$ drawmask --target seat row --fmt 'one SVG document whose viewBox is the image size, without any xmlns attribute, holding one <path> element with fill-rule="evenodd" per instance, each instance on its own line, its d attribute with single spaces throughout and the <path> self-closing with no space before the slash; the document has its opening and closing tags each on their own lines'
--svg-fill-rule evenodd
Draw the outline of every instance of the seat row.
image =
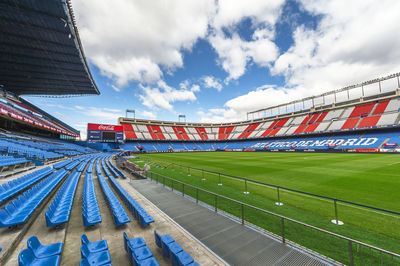
<svg viewBox="0 0 400 266">
<path fill-rule="evenodd" d="M 162 248 L 164 257 L 171 258 L 171 262 L 172 266 L 199 266 L 198 262 L 194 262 L 194 259 L 185 251 L 183 249 L 169 234 L 164 235 L 160 235 L 154 230 L 155 239 L 156 245 L 160 248 Z"/>
<path fill-rule="evenodd" d="M 111 166 L 110 162 L 110 158 L 106 158 L 104 162 L 105 162 L 105 166 L 107 166 L 107 167 L 112 174 L 117 178 L 120 176 L 119 173 L 116 172 L 114 168 L 114 167 Z"/>
<path fill-rule="evenodd" d="M 61 255 L 63 248 L 63 243 L 56 243 L 48 245 L 42 245 L 36 236 L 31 236 L 27 242 L 27 249 L 22 250 L 18 256 L 19 266 L 30 266 L 34 265 L 36 266 L 40 265 L 47 266 L 56 266 L 60 264 Z M 102 265 L 111 265 L 111 258 L 108 249 L 107 241 L 103 240 L 95 242 L 90 242 L 84 233 L 81 237 L 81 258 L 80 265 L 86 266 L 93 265 L 99 266 Z"/>
<path fill-rule="evenodd" d="M 90 160 L 86 159 L 81 162 L 79 164 L 77 168 L 78 173 L 79 172 L 83 172 L 83 171 L 88 163 L 88 161 Z"/>
<path fill-rule="evenodd" d="M 8 227 L 17 225 L 25 223 L 26 221 L 32 214 L 36 209 L 42 202 L 60 182 L 64 178 L 68 172 L 63 169 L 61 169 L 40 182 L 7 205 L 0 212 L 0 228 Z"/>
<path fill-rule="evenodd" d="M 104 157 L 101 161 L 101 165 L 104 172 L 106 176 L 112 176 L 112 175 L 108 167 L 106 165 Z"/>
<path fill-rule="evenodd" d="M 66 160 L 53 164 L 53 168 L 55 169 L 59 169 L 62 168 L 67 165 L 73 161 L 72 159 L 67 159 L 69 160 Z"/>
<path fill-rule="evenodd" d="M 98 266 L 107 265 L 111 265 L 111 259 L 110 254 L 108 249 L 108 245 L 106 240 L 102 240 L 94 242 L 90 242 L 85 234 L 84 233 L 81 237 L 81 255 L 80 266 L 85 266 L 94 265 Z"/>
<path fill-rule="evenodd" d="M 129 256 L 129 260 L 132 266 L 158 266 L 159 264 L 148 247 L 147 247 L 146 243 L 142 237 L 132 238 L 130 240 L 125 232 L 123 232 L 124 240 L 124 247 Z"/>
<path fill-rule="evenodd" d="M 100 163 L 100 159 L 97 159 L 95 164 L 96 168 L 96 173 L 102 173 L 100 165 L 99 161 Z"/>
<path fill-rule="evenodd" d="M 149 225 L 149 224 L 154 222 L 154 220 L 140 204 L 136 202 L 128 192 L 118 183 L 116 179 L 109 175 L 109 179 L 112 185 L 127 205 L 134 215 L 139 221 L 142 226 L 144 226 Z"/>
<path fill-rule="evenodd" d="M 76 190 L 81 173 L 78 171 L 74 171 L 68 178 L 66 182 L 65 182 L 46 212 L 45 211 L 46 223 L 47 227 L 57 226 L 68 222 L 70 217 L 71 211 Z"/>
<path fill-rule="evenodd" d="M 110 158 L 108 161 L 110 167 L 114 169 L 117 174 L 120 174 L 118 175 L 125 179 L 127 178 L 127 175 L 123 172 L 111 162 Z"/>
<path fill-rule="evenodd" d="M 48 245 L 42 245 L 39 240 L 36 236 L 31 236 L 26 243 L 28 248 L 21 251 L 18 257 L 19 266 L 26 266 L 37 265 L 35 266 L 41 265 L 45 266 L 49 265 L 54 266 L 58 266 L 60 263 L 61 255 L 63 247 L 63 243 L 56 243 Z"/>
<path fill-rule="evenodd" d="M 27 242 L 27 248 L 21 251 L 18 257 L 19 266 L 44 265 L 59 266 L 63 249 L 63 243 L 57 243 L 46 245 L 41 244 L 39 240 L 36 236 L 31 236 Z M 111 258 L 107 241 L 103 240 L 91 242 L 84 233 L 81 237 L 81 255 L 80 266 L 87 266 L 94 265 L 98 266 L 107 265 L 111 265 Z M 124 249 L 128 253 L 130 264 L 134 266 L 159 266 L 159 264 L 146 244 L 145 240 L 141 237 L 133 238 L 128 238 L 127 234 L 123 232 Z M 169 235 L 160 235 L 154 230 L 156 245 L 163 249 L 163 256 L 170 258 L 173 266 L 199 266 L 188 253 L 184 251 L 182 247 Z"/>
<path fill-rule="evenodd" d="M 105 196 L 109 207 L 112 212 L 114 219 L 116 225 L 119 226 L 130 222 L 130 218 L 129 217 L 123 208 L 121 204 L 113 192 L 105 179 L 102 174 L 98 172 L 97 174 L 100 185 Z"/>
<path fill-rule="evenodd" d="M 86 173 L 92 173 L 93 167 L 93 160 L 90 160 L 90 161 L 86 169 Z"/>
<path fill-rule="evenodd" d="M 32 148 L 18 144 L 11 143 L 7 143 L 5 147 L 6 148 L 5 152 L 8 154 L 14 154 L 18 156 L 21 156 L 40 160 L 51 159 L 59 158 L 63 157 L 63 155 L 56 153 L 42 150 L 34 148 Z M 5 144 L 1 143 L 0 142 L 0 146 L 4 147 L 5 146 L 1 146 Z"/>
<path fill-rule="evenodd" d="M 49 167 L 46 167 L 23 176 L 10 181 L 0 186 L 0 203 L 21 192 L 30 186 L 46 176 L 53 172 L 54 170 Z"/>
<path fill-rule="evenodd" d="M 19 164 L 28 162 L 30 161 L 25 158 L 21 158 L 10 156 L 0 156 L 0 168 L 10 166 Z"/>
<path fill-rule="evenodd" d="M 86 173 L 85 175 L 85 179 L 82 198 L 83 196 L 83 201 L 82 214 L 85 227 L 86 226 L 91 226 L 102 222 L 100 211 L 98 204 L 95 190 L 92 175 L 91 173 Z"/>
<path fill-rule="evenodd" d="M 73 169 L 80 163 L 79 160 L 75 160 L 65 166 L 64 168 L 67 170 L 71 170 Z"/>
</svg>

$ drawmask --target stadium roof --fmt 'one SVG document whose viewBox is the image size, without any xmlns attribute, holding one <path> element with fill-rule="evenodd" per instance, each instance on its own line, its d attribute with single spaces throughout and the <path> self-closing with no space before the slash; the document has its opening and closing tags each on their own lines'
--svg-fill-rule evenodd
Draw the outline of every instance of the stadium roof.
<svg viewBox="0 0 400 266">
<path fill-rule="evenodd" d="M 78 32 L 74 20 L 70 0 L 28 0 L 24 1 L 10 0 L 2 0 L 0 6 L 0 84 L 5 90 L 10 91 L 18 95 L 75 95 L 100 94 L 98 89 L 93 79 L 84 55 Z"/>
</svg>

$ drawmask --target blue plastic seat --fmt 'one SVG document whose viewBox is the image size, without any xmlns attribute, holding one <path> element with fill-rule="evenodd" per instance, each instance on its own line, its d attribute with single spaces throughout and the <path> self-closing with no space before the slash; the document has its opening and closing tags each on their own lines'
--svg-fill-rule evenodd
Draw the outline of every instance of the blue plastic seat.
<svg viewBox="0 0 400 266">
<path fill-rule="evenodd" d="M 155 258 L 154 257 L 150 257 L 150 258 L 145 259 L 137 262 L 137 265 L 140 266 L 159 266 L 159 264 Z"/>
<path fill-rule="evenodd" d="M 149 224 L 154 222 L 154 220 L 151 216 L 146 213 L 148 212 L 141 214 L 140 213 L 139 218 L 140 224 L 143 226 L 145 226 Z"/>
<path fill-rule="evenodd" d="M 132 212 L 133 213 L 135 218 L 139 220 L 140 224 L 143 226 L 149 225 L 149 224 L 154 222 L 154 220 L 126 191 L 116 180 L 113 176 L 108 176 L 109 179 L 111 184 L 115 189 L 118 194 L 120 195 L 123 200 L 128 206 L 128 207 Z"/>
<path fill-rule="evenodd" d="M 84 258 L 80 260 L 80 264 L 78 265 L 83 266 L 92 266 L 94 265 L 99 266 L 96 264 L 90 264 L 90 262 L 85 258 Z M 112 264 L 110 263 L 106 263 L 108 264 L 103 264 L 100 266 L 112 266 Z"/>
<path fill-rule="evenodd" d="M 141 262 L 152 257 L 153 257 L 153 255 L 148 247 L 146 246 L 135 249 L 134 249 L 128 243 L 128 247 L 130 250 L 130 259 L 131 264 L 136 265 L 141 265 Z"/>
<path fill-rule="evenodd" d="M 98 223 L 102 222 L 100 211 L 97 200 L 93 182 L 92 174 L 88 173 L 86 173 L 85 178 L 83 194 L 83 207 L 82 214 L 85 227 L 86 226 L 92 226 Z"/>
<path fill-rule="evenodd" d="M 25 223 L 26 221 L 32 214 L 36 209 L 42 202 L 51 192 L 64 177 L 68 172 L 64 170 L 59 170 L 37 184 L 29 190 L 25 192 L 20 196 L 4 207 L 4 210 L 0 210 L 0 228 L 12 226 Z"/>
<path fill-rule="evenodd" d="M 108 250 L 108 245 L 106 240 L 102 240 L 93 242 L 90 242 L 85 234 L 82 234 L 81 239 L 82 246 L 83 245 L 85 245 L 91 253 L 96 252 L 102 251 L 104 250 Z"/>
<path fill-rule="evenodd" d="M 173 254 L 177 254 L 183 251 L 183 248 L 179 245 L 180 244 L 176 242 L 173 242 L 166 244 L 166 253 L 167 251 L 169 255 L 168 257 L 172 256 Z"/>
<path fill-rule="evenodd" d="M 162 236 L 157 233 L 155 229 L 154 231 L 155 235 L 156 245 L 161 248 L 162 248 L 163 252 L 163 255 L 168 258 L 170 257 L 169 250 L 167 246 L 167 245 L 172 243 L 176 241 L 168 234 Z"/>
<path fill-rule="evenodd" d="M 54 266 L 58 266 L 60 263 L 60 256 L 58 255 L 53 256 L 44 258 L 36 258 L 34 254 L 31 249 L 26 249 L 22 250 L 18 257 L 19 265 L 22 266 L 29 266 L 33 265 L 38 266 L 50 266 L 48 265 Z"/>
<path fill-rule="evenodd" d="M 81 248 L 81 254 L 82 258 L 86 258 L 90 265 L 102 265 L 111 263 L 111 258 L 108 250 L 99 251 L 95 252 L 90 252 L 87 246 L 86 245 L 82 245 Z"/>
<path fill-rule="evenodd" d="M 27 241 L 27 245 L 29 249 L 31 249 L 34 254 L 36 258 L 44 258 L 56 255 L 61 255 L 61 254 L 63 247 L 63 243 L 56 243 L 48 245 L 42 245 L 39 240 L 36 236 L 31 236 Z"/>
<path fill-rule="evenodd" d="M 130 222 L 130 218 L 129 217 L 123 208 L 120 202 L 117 198 L 105 179 L 101 173 L 101 171 L 98 171 L 97 174 L 99 183 L 105 197 L 107 201 L 108 205 L 111 210 L 113 214 L 115 225 L 120 226 L 129 222 Z M 97 165 L 96 168 L 98 166 L 98 162 L 97 161 Z M 110 174 L 109 176 L 111 178 L 112 178 Z"/>
<path fill-rule="evenodd" d="M 147 246 L 144 246 L 139 248 L 133 249 L 132 250 L 132 256 L 134 256 L 136 260 L 140 261 L 148 258 L 153 256 L 152 252 L 150 250 Z"/>
<path fill-rule="evenodd" d="M 130 250 L 128 247 L 128 245 L 132 245 L 130 246 L 134 249 L 141 247 L 146 246 L 146 244 L 143 238 L 141 237 L 129 239 L 126 233 L 124 232 L 123 231 L 124 243 L 124 247 L 125 249 L 129 254 Z"/>
<path fill-rule="evenodd" d="M 174 242 L 175 240 L 168 234 L 162 236 L 158 234 L 156 230 L 154 230 L 155 238 L 156 245 L 160 248 L 163 248 L 163 243 L 167 244 L 170 243 Z"/>
<path fill-rule="evenodd" d="M 185 251 L 182 251 L 175 255 L 173 261 L 175 258 L 178 264 L 178 266 L 185 266 L 190 264 L 194 262 L 193 258 Z"/>
</svg>

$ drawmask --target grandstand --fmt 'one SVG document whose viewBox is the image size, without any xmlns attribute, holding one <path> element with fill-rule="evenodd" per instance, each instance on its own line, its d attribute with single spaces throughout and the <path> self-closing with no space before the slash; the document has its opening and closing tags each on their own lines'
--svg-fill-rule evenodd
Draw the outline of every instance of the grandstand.
<svg viewBox="0 0 400 266">
<path fill-rule="evenodd" d="M 288 149 L 303 150 L 321 149 L 337 151 L 352 149 L 373 151 L 373 149 L 388 148 L 388 142 L 393 152 L 398 145 L 396 140 L 398 137 L 400 100 L 398 85 L 385 92 L 360 98 L 311 107 L 301 110 L 288 111 L 288 106 L 294 106 L 296 103 L 289 103 L 285 105 L 286 112 L 257 119 L 231 123 L 213 124 L 186 123 L 119 118 L 119 123 L 123 126 L 126 144 L 121 147 L 138 152 L 138 145 L 148 152 L 166 151 L 170 150 L 183 151 L 215 150 L 219 148 L 225 150 L 261 150 L 284 150 Z M 393 79 L 398 80 L 400 75 L 396 74 L 377 81 L 372 84 L 379 84 L 382 80 Z M 270 110 L 283 108 L 281 106 L 267 108 Z M 303 99 L 298 101 L 303 103 L 311 99 Z M 266 113 L 267 109 L 256 112 Z"/>
</svg>

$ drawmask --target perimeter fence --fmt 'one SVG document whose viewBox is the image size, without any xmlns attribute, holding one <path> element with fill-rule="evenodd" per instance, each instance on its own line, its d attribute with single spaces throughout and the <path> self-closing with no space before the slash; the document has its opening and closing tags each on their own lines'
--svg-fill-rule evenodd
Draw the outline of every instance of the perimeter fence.
<svg viewBox="0 0 400 266">
<path fill-rule="evenodd" d="M 197 204 L 202 204 L 216 212 L 228 216 L 244 225 L 256 228 L 286 244 L 290 245 L 308 252 L 314 251 L 322 255 L 328 262 L 333 260 L 348 265 L 400 265 L 400 255 L 347 237 L 324 230 L 266 210 L 262 209 L 228 197 L 211 192 L 154 172 L 149 171 L 144 175 L 152 181 L 180 194 L 185 197 L 190 199 Z"/>
</svg>

